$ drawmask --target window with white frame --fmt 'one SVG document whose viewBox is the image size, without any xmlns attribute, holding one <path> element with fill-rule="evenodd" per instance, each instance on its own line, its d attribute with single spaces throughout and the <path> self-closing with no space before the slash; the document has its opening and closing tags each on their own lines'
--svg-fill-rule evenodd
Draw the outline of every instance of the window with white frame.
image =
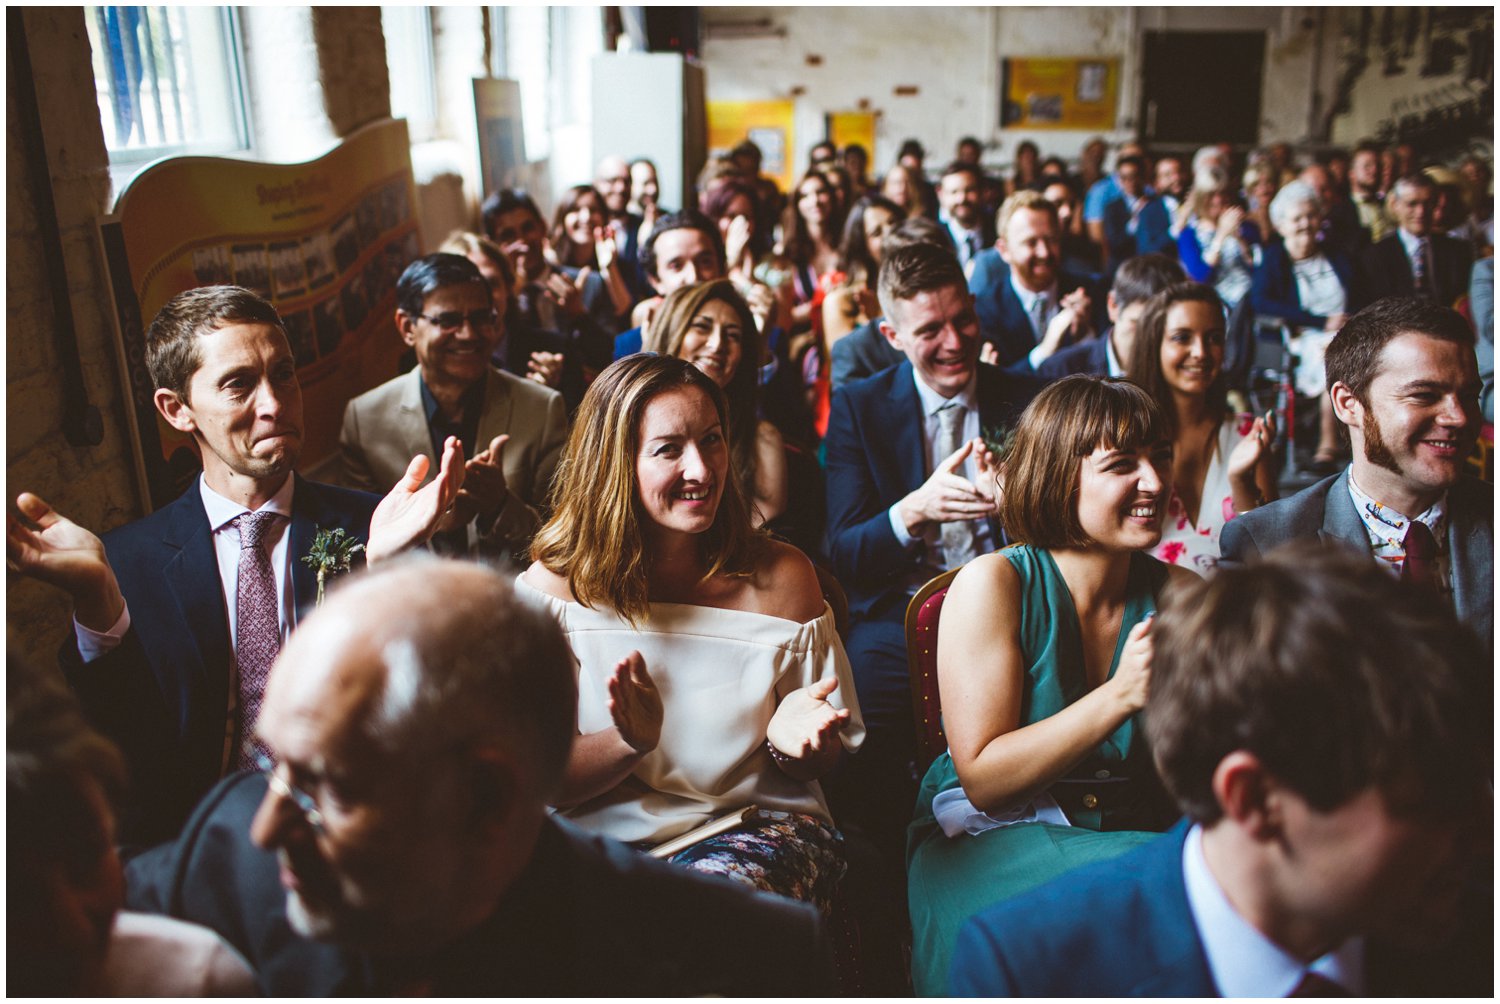
<svg viewBox="0 0 1500 1004">
<path fill-rule="evenodd" d="M 225 153 L 247 149 L 250 143 L 236 20 L 233 7 L 129 7 L 93 6 L 85 8 L 101 122 L 112 166 L 138 164 L 168 155 Z"/>
<path fill-rule="evenodd" d="M 399 6 L 381 6 L 381 13 L 390 85 L 391 116 L 407 120 L 411 142 L 424 142 L 436 137 L 438 118 L 431 9 L 427 7 Z"/>
</svg>

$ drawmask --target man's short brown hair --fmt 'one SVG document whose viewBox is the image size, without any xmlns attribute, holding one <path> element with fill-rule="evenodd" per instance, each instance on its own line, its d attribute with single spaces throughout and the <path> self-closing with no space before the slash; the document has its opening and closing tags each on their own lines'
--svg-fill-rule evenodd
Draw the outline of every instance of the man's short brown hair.
<svg viewBox="0 0 1500 1004">
<path fill-rule="evenodd" d="M 1461 809 L 1473 803 L 1489 774 L 1480 764 L 1489 762 L 1491 697 L 1488 661 L 1436 592 L 1401 581 L 1367 557 L 1305 543 L 1282 549 L 1248 568 L 1221 565 L 1215 577 L 1170 591 L 1153 630 L 1155 653 L 1145 727 L 1161 778 L 1183 811 L 1197 822 L 1211 825 L 1223 815 L 1211 782 L 1222 759 L 1239 749 L 1250 753 L 1318 812 L 1332 810 L 1373 785 L 1381 789 L 1392 812 Z"/>
<path fill-rule="evenodd" d="M 1046 213 L 1051 219 L 1054 226 L 1058 226 L 1058 213 L 1056 205 L 1045 198 L 1041 192 L 1031 189 L 1023 189 L 1014 193 L 1004 201 L 997 212 L 996 223 L 997 238 L 1004 239 L 1009 222 L 1016 212 L 1023 210 L 1034 210 Z"/>
<path fill-rule="evenodd" d="M 949 247 L 921 241 L 886 252 L 880 266 L 878 282 L 878 297 L 883 314 L 894 323 L 893 306 L 899 301 L 909 300 L 922 293 L 956 287 L 966 295 L 968 291 L 967 282 L 955 252 Z"/>
<path fill-rule="evenodd" d="M 203 361 L 197 337 L 235 324 L 268 324 L 285 333 L 285 328 L 274 307 L 255 293 L 242 287 L 221 285 L 195 288 L 176 295 L 163 306 L 147 330 L 145 337 L 146 362 L 156 388 L 170 390 L 186 403 L 190 380 Z"/>
<path fill-rule="evenodd" d="M 1475 336 L 1467 321 L 1456 311 L 1416 297 L 1388 297 L 1371 304 L 1352 316 L 1329 343 L 1325 351 L 1325 370 L 1327 387 L 1342 382 L 1362 404 L 1369 405 L 1368 390 L 1379 370 L 1380 356 L 1387 343 L 1403 334 L 1416 334 L 1473 349 Z"/>
<path fill-rule="evenodd" d="M 1000 521 L 1012 539 L 1040 548 L 1082 547 L 1090 542 L 1077 515 L 1081 460 L 1100 447 L 1127 451 L 1169 443 L 1168 423 L 1159 406 L 1144 390 L 1126 381 L 1076 374 L 1046 387 L 1023 412 L 1005 462 L 1005 484 L 1000 509 Z"/>
</svg>

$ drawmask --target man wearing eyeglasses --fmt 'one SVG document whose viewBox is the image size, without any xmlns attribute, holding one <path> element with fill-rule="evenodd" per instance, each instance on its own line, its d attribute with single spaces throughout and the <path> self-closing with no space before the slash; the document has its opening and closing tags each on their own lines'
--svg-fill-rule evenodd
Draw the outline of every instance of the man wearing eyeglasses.
<svg viewBox="0 0 1500 1004">
<path fill-rule="evenodd" d="M 831 992 L 825 945 L 810 906 L 689 872 L 580 830 L 546 812 L 568 764 L 576 704 L 572 657 L 557 621 L 546 611 L 520 602 L 508 577 L 482 565 L 414 556 L 349 581 L 292 636 L 273 670 L 256 732 L 271 754 L 262 771 L 227 778 L 205 798 L 178 841 L 134 858 L 125 876 L 129 908 L 194 920 L 217 931 L 247 958 L 269 996 L 619 997 L 656 996 L 821 996 Z"/>
<path fill-rule="evenodd" d="M 340 438 L 341 484 L 379 493 L 398 481 L 414 452 L 436 457 L 446 437 L 456 436 L 468 458 L 464 484 L 451 513 L 440 523 L 433 547 L 448 553 L 507 554 L 525 546 L 536 529 L 567 432 L 566 404 L 559 392 L 494 368 L 489 360 L 503 330 L 489 288 L 475 264 L 459 254 L 436 253 L 414 261 L 398 280 L 396 323 L 403 339 L 416 353 L 418 367 L 348 402 Z"/>
</svg>

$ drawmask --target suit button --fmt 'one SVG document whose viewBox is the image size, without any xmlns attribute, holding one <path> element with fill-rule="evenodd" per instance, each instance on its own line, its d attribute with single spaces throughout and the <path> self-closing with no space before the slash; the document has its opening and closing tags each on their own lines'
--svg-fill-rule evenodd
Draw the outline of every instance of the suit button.
<svg viewBox="0 0 1500 1004">
<path fill-rule="evenodd" d="M 1082 803 L 1084 807 L 1091 810 L 1098 807 L 1099 801 L 1096 795 L 1089 793 L 1082 796 Z"/>
</svg>

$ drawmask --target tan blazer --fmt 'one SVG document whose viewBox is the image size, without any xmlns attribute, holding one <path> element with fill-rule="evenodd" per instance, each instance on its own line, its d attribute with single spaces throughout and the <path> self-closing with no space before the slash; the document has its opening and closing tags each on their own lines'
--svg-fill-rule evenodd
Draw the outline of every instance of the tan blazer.
<svg viewBox="0 0 1500 1004">
<path fill-rule="evenodd" d="M 511 436 L 502 453 L 502 464 L 509 495 L 491 526 L 469 525 L 469 550 L 506 551 L 525 544 L 541 523 L 553 477 L 568 431 L 566 407 L 561 394 L 532 381 L 493 368 L 489 369 L 475 449 L 483 449 L 500 433 Z M 417 368 L 348 401 L 340 437 L 340 483 L 381 494 L 387 493 L 405 473 L 412 458 L 420 453 L 433 460 L 429 480 L 437 470 L 421 395 Z"/>
</svg>

